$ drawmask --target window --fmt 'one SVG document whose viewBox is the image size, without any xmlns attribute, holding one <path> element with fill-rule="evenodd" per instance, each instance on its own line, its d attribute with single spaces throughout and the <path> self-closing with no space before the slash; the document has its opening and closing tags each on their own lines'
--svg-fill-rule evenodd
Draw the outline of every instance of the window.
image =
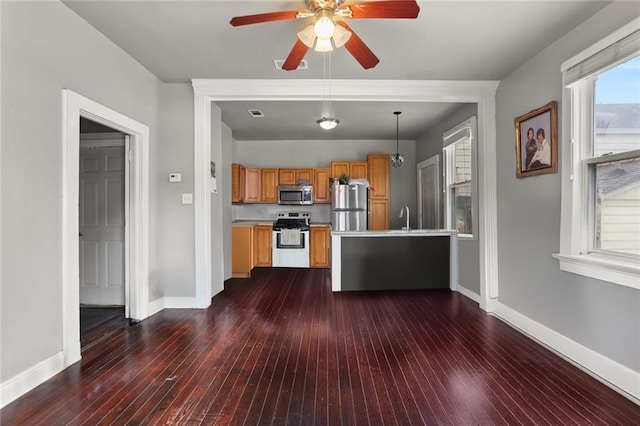
<svg viewBox="0 0 640 426">
<path fill-rule="evenodd" d="M 640 27 L 635 21 L 596 45 L 566 62 L 562 68 L 566 89 L 563 102 L 570 105 L 570 129 L 564 128 L 563 152 L 570 153 L 563 164 L 562 216 L 560 253 L 556 255 L 563 270 L 640 289 Z"/>
<path fill-rule="evenodd" d="M 446 228 L 457 230 L 462 238 L 474 238 L 474 230 L 477 214 L 477 209 L 475 199 L 476 190 L 475 173 L 475 137 L 476 119 L 473 117 L 443 135 L 444 145 L 443 151 L 444 157 L 445 185 L 444 189 L 446 202 L 445 206 Z"/>
</svg>

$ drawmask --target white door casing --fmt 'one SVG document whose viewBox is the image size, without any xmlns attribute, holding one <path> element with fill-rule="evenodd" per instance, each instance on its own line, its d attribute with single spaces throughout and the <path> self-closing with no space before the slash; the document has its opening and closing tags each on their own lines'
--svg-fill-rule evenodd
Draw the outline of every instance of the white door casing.
<svg viewBox="0 0 640 426">
<path fill-rule="evenodd" d="M 80 151 L 79 223 L 80 229 L 79 254 L 80 258 L 80 303 L 91 305 L 125 305 L 125 187 L 125 157 L 124 134 L 120 138 L 112 139 L 112 146 L 97 146 L 89 141 L 82 141 Z"/>
<path fill-rule="evenodd" d="M 439 156 L 436 154 L 428 159 L 417 164 L 418 219 L 418 227 L 421 229 L 440 229 L 440 187 Z"/>
<path fill-rule="evenodd" d="M 479 231 L 481 236 L 480 247 L 480 307 L 490 313 L 494 308 L 493 300 L 498 294 L 497 239 L 496 142 L 495 95 L 499 81 L 357 80 L 332 80 L 332 101 L 395 102 L 442 102 L 477 103 L 479 145 L 478 149 Z M 211 197 L 209 190 L 207 176 L 211 159 L 211 103 L 218 101 L 241 100 L 281 101 L 294 100 L 312 100 L 319 101 L 323 99 L 325 82 L 320 79 L 274 79 L 268 80 L 192 79 L 194 94 L 194 194 L 196 307 L 205 308 L 211 304 L 212 288 L 221 289 L 223 283 L 216 277 L 212 280 L 212 260 L 209 254 L 212 246 L 211 217 L 210 207 Z M 215 259 L 222 264 L 225 259 Z M 222 223 L 215 224 L 222 229 Z"/>
<path fill-rule="evenodd" d="M 149 301 L 149 158 L 149 127 L 66 88 L 62 92 L 63 110 L 63 146 L 62 169 L 63 173 L 62 198 L 62 309 L 64 366 L 66 367 L 80 360 L 79 301 L 79 249 L 78 245 L 79 225 L 79 161 L 80 117 L 84 117 L 128 135 L 130 140 L 125 142 L 126 158 L 130 165 L 126 174 L 125 203 L 129 207 L 125 212 L 125 303 L 127 309 L 126 316 L 136 320 L 147 318 Z"/>
</svg>

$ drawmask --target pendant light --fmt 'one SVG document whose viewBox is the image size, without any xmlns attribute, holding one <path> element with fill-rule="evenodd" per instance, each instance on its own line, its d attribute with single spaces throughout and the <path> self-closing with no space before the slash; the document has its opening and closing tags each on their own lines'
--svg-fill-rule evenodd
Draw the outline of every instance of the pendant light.
<svg viewBox="0 0 640 426">
<path fill-rule="evenodd" d="M 327 96 L 327 81 L 329 82 L 330 86 L 331 72 L 331 66 L 330 59 L 331 61 L 330 51 L 323 53 L 323 110 L 325 110 L 325 114 L 318 120 L 316 122 L 321 128 L 325 130 L 329 130 L 333 129 L 338 125 L 340 121 L 336 118 L 331 116 L 330 112 L 330 88 L 329 91 L 329 96 Z M 329 69 L 329 76 L 328 80 L 327 80 L 327 68 Z M 329 62 L 328 67 L 327 64 L 327 58 Z"/>
<path fill-rule="evenodd" d="M 397 111 L 392 114 L 396 115 L 396 154 L 391 155 L 391 163 L 394 168 L 399 168 L 403 166 L 405 160 L 404 155 L 399 153 L 399 115 L 402 113 L 399 111 Z"/>
</svg>

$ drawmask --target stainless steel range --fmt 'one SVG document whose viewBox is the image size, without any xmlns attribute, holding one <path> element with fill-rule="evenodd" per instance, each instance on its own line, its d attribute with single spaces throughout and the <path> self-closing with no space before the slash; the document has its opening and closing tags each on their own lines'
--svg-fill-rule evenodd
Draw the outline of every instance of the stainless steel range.
<svg viewBox="0 0 640 426">
<path fill-rule="evenodd" d="M 272 247 L 272 267 L 309 267 L 309 235 L 310 213 L 306 212 L 277 212 L 277 221 L 273 224 Z"/>
</svg>

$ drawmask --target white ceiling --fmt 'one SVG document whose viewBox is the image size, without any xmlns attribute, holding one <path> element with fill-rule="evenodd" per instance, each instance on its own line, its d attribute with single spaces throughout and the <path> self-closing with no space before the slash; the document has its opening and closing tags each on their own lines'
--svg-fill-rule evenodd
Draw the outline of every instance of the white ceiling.
<svg viewBox="0 0 640 426">
<path fill-rule="evenodd" d="M 365 70 L 341 47 L 330 54 L 330 65 L 324 66 L 324 55 L 310 50 L 305 57 L 310 69 L 289 72 L 275 69 L 273 60 L 285 59 L 296 41 L 296 33 L 308 24 L 308 20 L 279 21 L 233 28 L 229 23 L 231 17 L 265 12 L 304 9 L 304 1 L 247 0 L 169 1 L 83 1 L 63 2 L 136 59 L 164 83 L 189 83 L 191 78 L 278 79 L 335 79 L 500 80 L 537 53 L 606 5 L 608 1 L 523 1 L 418 1 L 421 9 L 418 19 L 350 20 L 349 24 L 381 61 L 374 69 Z M 232 129 L 237 140 L 304 139 L 395 139 L 395 110 L 400 111 L 400 139 L 416 139 L 436 120 L 460 106 L 455 104 L 319 102 L 228 102 L 217 102 L 223 112 L 223 119 Z M 334 131 L 321 131 L 314 122 L 327 110 L 342 121 Z M 258 108 L 265 113 L 265 118 L 251 118 L 247 110 Z"/>
</svg>

